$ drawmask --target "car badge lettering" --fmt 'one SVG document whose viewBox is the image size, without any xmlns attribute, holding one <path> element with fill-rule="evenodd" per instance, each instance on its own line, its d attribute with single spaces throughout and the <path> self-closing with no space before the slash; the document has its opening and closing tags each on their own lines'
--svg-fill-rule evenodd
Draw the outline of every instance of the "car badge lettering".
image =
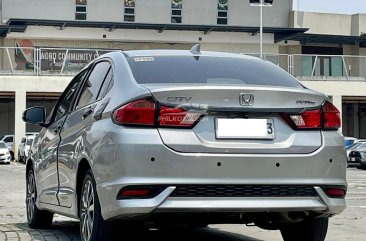
<svg viewBox="0 0 366 241">
<path fill-rule="evenodd" d="M 252 106 L 254 103 L 254 95 L 250 93 L 241 93 L 239 96 L 239 101 L 240 105 L 245 106 Z"/>
</svg>

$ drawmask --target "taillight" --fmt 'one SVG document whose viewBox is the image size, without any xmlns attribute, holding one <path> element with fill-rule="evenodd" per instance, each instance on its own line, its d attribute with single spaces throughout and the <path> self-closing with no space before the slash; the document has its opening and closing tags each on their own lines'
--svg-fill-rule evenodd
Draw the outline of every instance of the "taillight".
<svg viewBox="0 0 366 241">
<path fill-rule="evenodd" d="M 328 196 L 332 198 L 344 198 L 346 194 L 346 190 L 342 188 L 329 188 L 324 190 L 327 195 Z"/>
<path fill-rule="evenodd" d="M 298 129 L 313 129 L 320 128 L 321 124 L 321 114 L 320 110 L 313 110 L 309 111 L 306 111 L 304 112 L 299 115 L 290 115 L 290 117 Z"/>
<path fill-rule="evenodd" d="M 182 108 L 176 107 L 170 107 L 162 105 L 158 106 L 152 99 L 140 99 L 127 104 L 119 108 L 114 111 L 112 116 L 113 120 L 116 124 L 123 125 L 135 125 L 165 127 L 191 127 L 198 121 L 202 114 L 200 112 L 190 111 Z"/>
<path fill-rule="evenodd" d="M 325 102 L 322 108 L 323 116 L 323 128 L 326 129 L 336 129 L 340 128 L 341 124 L 340 112 L 338 110 L 333 104 L 329 102 Z"/>
<path fill-rule="evenodd" d="M 180 108 L 176 108 L 164 106 L 160 106 L 159 115 L 159 125 L 164 127 L 190 127 L 199 119 L 201 115 L 200 113 L 190 112 L 186 110 Z"/>
<path fill-rule="evenodd" d="M 115 123 L 123 125 L 127 124 L 130 125 L 154 125 L 155 119 L 155 115 L 156 105 L 154 101 L 150 99 L 140 99 L 142 100 L 137 100 L 127 104 L 117 109 L 113 113 L 113 119 Z"/>
<path fill-rule="evenodd" d="M 155 186 L 128 186 L 124 187 L 118 192 L 117 196 L 117 200 L 128 199 L 144 199 L 153 198 L 160 194 L 166 187 L 167 186 L 161 186 L 157 185 Z"/>
<path fill-rule="evenodd" d="M 321 129 L 326 130 L 333 129 L 337 129 L 341 126 L 340 114 L 337 108 L 330 102 L 326 101 L 320 109 L 310 110 L 303 112 L 300 114 L 281 114 L 284 120 L 294 128 L 297 129 Z"/>
</svg>

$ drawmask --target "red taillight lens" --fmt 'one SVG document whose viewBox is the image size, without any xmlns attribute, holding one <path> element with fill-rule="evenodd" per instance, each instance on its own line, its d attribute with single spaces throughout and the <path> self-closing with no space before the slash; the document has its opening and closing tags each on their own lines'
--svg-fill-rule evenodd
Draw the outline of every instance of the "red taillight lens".
<svg viewBox="0 0 366 241">
<path fill-rule="evenodd" d="M 340 128 L 341 124 L 340 112 L 338 110 L 333 104 L 329 102 L 325 102 L 322 108 L 323 114 L 323 127 L 326 129 L 336 129 Z"/>
<path fill-rule="evenodd" d="M 325 130 L 334 129 L 338 129 L 341 125 L 340 114 L 337 108 L 330 102 L 326 101 L 323 105 L 321 109 L 312 110 L 306 111 L 300 114 L 292 115 L 294 114 L 281 114 L 282 118 L 291 126 L 296 129 L 321 129 Z"/>
<path fill-rule="evenodd" d="M 125 186 L 127 187 L 123 187 L 118 193 L 117 196 L 117 200 L 128 199 L 146 199 L 155 197 L 161 193 L 166 187 L 167 186 Z"/>
<path fill-rule="evenodd" d="M 191 127 L 198 121 L 202 114 L 199 112 L 195 112 L 176 107 L 170 107 L 161 105 L 157 111 L 157 104 L 151 99 L 140 99 L 127 104 L 119 108 L 114 111 L 112 116 L 113 120 L 116 124 L 123 125 L 136 125 L 149 126 L 172 127 Z"/>
<path fill-rule="evenodd" d="M 154 125 L 155 121 L 155 115 L 156 105 L 154 101 L 149 99 L 144 99 L 140 100 L 136 100 L 117 109 L 113 113 L 113 119 L 117 124 L 126 125 L 124 124 L 131 125 Z"/>
<path fill-rule="evenodd" d="M 299 115 L 290 115 L 290 117 L 294 124 L 295 124 L 297 128 L 302 129 L 313 129 L 320 128 L 321 124 L 321 112 L 318 108 L 318 110 L 314 110 L 306 111 L 304 112 Z"/>
<path fill-rule="evenodd" d="M 171 126 L 174 127 L 190 127 L 199 119 L 201 115 L 200 113 L 190 112 L 186 110 L 180 108 L 176 108 L 164 106 L 160 106 L 159 117 L 159 125 L 165 127 Z"/>
<path fill-rule="evenodd" d="M 346 191 L 344 189 L 332 188 L 328 188 L 330 189 L 326 189 L 325 192 L 329 197 L 336 198 L 342 198 L 346 195 Z"/>
<path fill-rule="evenodd" d="M 147 197 L 151 195 L 152 194 L 152 190 L 148 189 L 138 189 L 136 190 L 122 190 L 120 194 L 123 197 Z"/>
</svg>

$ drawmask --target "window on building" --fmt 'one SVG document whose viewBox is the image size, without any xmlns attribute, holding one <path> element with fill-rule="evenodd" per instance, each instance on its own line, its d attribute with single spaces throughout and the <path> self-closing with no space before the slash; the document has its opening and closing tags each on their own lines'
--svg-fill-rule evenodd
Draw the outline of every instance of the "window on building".
<svg viewBox="0 0 366 241">
<path fill-rule="evenodd" d="M 124 21 L 127 22 L 134 22 L 135 20 L 135 0 L 124 0 Z"/>
<path fill-rule="evenodd" d="M 217 20 L 217 24 L 223 25 L 227 25 L 228 21 L 228 0 L 218 0 L 218 9 Z"/>
<path fill-rule="evenodd" d="M 172 0 L 171 3 L 171 23 L 182 23 L 182 0 Z"/>
<path fill-rule="evenodd" d="M 76 0 L 75 15 L 75 20 L 86 20 L 87 18 L 87 0 Z"/>
</svg>

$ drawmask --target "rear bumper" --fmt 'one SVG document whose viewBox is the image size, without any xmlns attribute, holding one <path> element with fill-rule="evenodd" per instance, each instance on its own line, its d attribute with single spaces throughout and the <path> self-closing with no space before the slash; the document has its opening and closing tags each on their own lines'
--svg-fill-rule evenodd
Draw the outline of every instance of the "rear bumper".
<svg viewBox="0 0 366 241">
<path fill-rule="evenodd" d="M 131 138 L 123 136 L 116 152 L 117 161 L 112 161 L 99 166 L 95 165 L 93 169 L 97 182 L 97 190 L 104 219 L 113 219 L 146 216 L 156 213 L 203 212 L 279 212 L 308 211 L 326 215 L 333 215 L 341 213 L 345 209 L 346 204 L 344 199 L 327 197 L 320 187 L 327 186 L 347 186 L 346 179 L 346 156 L 343 147 L 343 138 L 338 132 L 323 132 L 323 144 L 316 152 L 309 154 L 274 154 L 270 155 L 230 154 L 180 153 L 170 149 L 163 144 L 157 131 L 149 130 L 134 130 L 131 134 Z M 214 197 L 203 198 L 197 197 L 170 197 L 176 186 L 180 184 L 247 185 L 309 185 L 314 186 L 318 195 L 314 197 L 241 197 L 230 198 Z M 118 200 L 117 195 L 122 187 L 135 185 L 163 185 L 168 187 L 156 197 L 147 199 L 140 199 Z M 139 133 L 139 139 L 135 138 Z"/>
<path fill-rule="evenodd" d="M 319 197 L 294 197 L 280 198 L 276 197 L 258 198 L 203 198 L 191 197 L 183 198 L 169 197 L 176 187 L 171 186 L 154 198 L 148 199 L 117 200 L 114 204 L 112 208 L 104 212 L 104 218 L 107 219 L 142 217 L 152 214 L 163 213 L 201 213 L 206 212 L 233 213 L 238 212 L 242 213 L 257 212 L 314 212 L 319 214 L 334 215 L 341 213 L 346 208 L 345 198 L 329 198 L 320 187 L 314 187 Z"/>
</svg>

